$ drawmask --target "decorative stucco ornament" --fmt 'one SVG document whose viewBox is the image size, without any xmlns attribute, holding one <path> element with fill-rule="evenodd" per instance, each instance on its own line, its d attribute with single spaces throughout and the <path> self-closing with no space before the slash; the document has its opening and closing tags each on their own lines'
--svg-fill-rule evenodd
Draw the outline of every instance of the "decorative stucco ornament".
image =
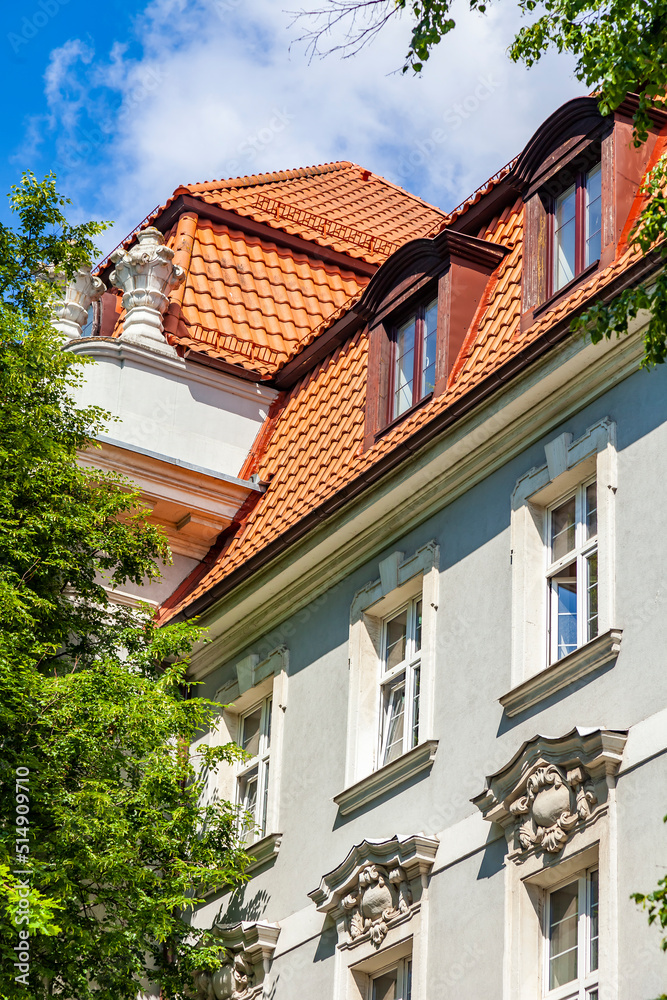
<svg viewBox="0 0 667 1000">
<path fill-rule="evenodd" d="M 353 940 L 367 932 L 373 944 L 378 948 L 387 934 L 389 922 L 402 914 L 409 913 L 412 897 L 405 871 L 399 866 L 389 869 L 370 863 L 359 872 L 358 886 L 343 899 L 343 906 L 348 916 L 348 932 Z"/>
<path fill-rule="evenodd" d="M 168 291 L 184 281 L 185 273 L 183 268 L 173 263 L 174 251 L 165 245 L 163 236 L 155 227 L 149 227 L 137 233 L 137 241 L 129 250 L 117 249 L 110 257 L 115 266 L 110 275 L 110 280 L 113 285 L 123 290 L 122 304 L 126 311 L 122 336 L 128 339 L 146 340 L 164 344 L 163 331 L 163 315 L 168 305 Z"/>
<path fill-rule="evenodd" d="M 565 773 L 553 764 L 545 767 L 538 767 L 528 780 L 525 794 L 510 805 L 510 813 L 519 818 L 518 838 L 524 851 L 535 845 L 550 853 L 558 853 L 569 838 L 578 821 L 587 819 L 598 800 L 591 782 L 583 767 L 577 767 Z"/>
<path fill-rule="evenodd" d="M 195 997 L 199 1000 L 248 1000 L 253 994 L 253 983 L 252 964 L 243 953 L 232 954 L 229 950 L 222 950 L 221 955 L 221 966 L 213 972 L 207 971 L 200 971 L 195 974 Z"/>
<path fill-rule="evenodd" d="M 105 290 L 105 286 L 101 279 L 92 275 L 89 268 L 80 268 L 70 280 L 66 280 L 65 275 L 51 276 L 51 280 L 61 285 L 63 292 L 62 298 L 55 299 L 52 304 L 52 325 L 67 340 L 77 339 L 82 337 L 90 306 L 95 300 L 99 299 Z"/>
</svg>

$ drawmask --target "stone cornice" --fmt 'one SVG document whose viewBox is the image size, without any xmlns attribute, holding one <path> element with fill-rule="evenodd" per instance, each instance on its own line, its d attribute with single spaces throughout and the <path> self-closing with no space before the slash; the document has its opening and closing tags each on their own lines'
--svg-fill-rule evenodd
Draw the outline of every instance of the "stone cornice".
<svg viewBox="0 0 667 1000">
<path fill-rule="evenodd" d="M 580 825 L 594 820 L 605 807 L 609 783 L 619 771 L 628 732 L 576 727 L 572 731 L 559 738 L 537 736 L 526 742 L 505 766 L 487 778 L 485 790 L 471 800 L 480 810 L 487 821 L 499 824 L 505 831 L 512 857 L 517 860 L 531 848 L 557 854 Z"/>
<path fill-rule="evenodd" d="M 361 808 L 410 779 L 432 767 L 438 745 L 438 740 L 427 740 L 365 777 L 334 797 L 333 801 L 339 808 L 340 815 L 345 816 Z"/>
<path fill-rule="evenodd" d="M 320 912 L 333 913 L 342 906 L 342 899 L 349 891 L 365 866 L 378 865 L 385 867 L 400 866 L 404 871 L 409 881 L 428 875 L 434 862 L 438 844 L 438 839 L 419 834 L 406 837 L 395 836 L 383 841 L 365 840 L 352 848 L 343 862 L 335 869 L 322 877 L 319 887 L 308 893 Z"/>
<path fill-rule="evenodd" d="M 165 354 L 151 346 L 129 342 L 120 338 L 92 337 L 71 341 L 62 349 L 90 357 L 95 360 L 116 363 L 121 365 L 129 363 L 152 371 L 161 376 L 165 376 L 231 393 L 238 397 L 262 403 L 268 407 L 277 395 L 277 391 L 264 384 L 249 381 L 201 364 L 183 359 L 170 350 Z"/>
<path fill-rule="evenodd" d="M 508 717 L 513 717 L 553 694 L 575 684 L 584 677 L 609 663 L 617 657 L 621 647 L 622 630 L 611 629 L 602 635 L 580 647 L 562 659 L 557 661 L 503 695 L 499 700 Z"/>
</svg>

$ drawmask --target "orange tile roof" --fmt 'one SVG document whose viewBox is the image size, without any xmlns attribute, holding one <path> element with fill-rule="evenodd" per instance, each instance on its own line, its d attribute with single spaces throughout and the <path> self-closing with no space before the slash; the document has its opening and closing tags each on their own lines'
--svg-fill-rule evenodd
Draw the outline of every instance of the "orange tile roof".
<svg viewBox="0 0 667 1000">
<path fill-rule="evenodd" d="M 615 261 L 577 288 L 525 330 L 520 330 L 522 244 L 524 209 L 520 198 L 480 235 L 511 249 L 495 272 L 450 377 L 448 388 L 379 438 L 370 449 L 362 451 L 369 341 L 363 328 L 292 387 L 278 403 L 260 450 L 248 459 L 263 481 L 270 483 L 264 495 L 211 563 L 194 572 L 163 606 L 162 613 L 165 621 L 199 598 L 299 522 L 306 515 L 358 477 L 419 428 L 484 382 L 487 378 L 620 275 L 640 255 L 621 245 Z"/>
<path fill-rule="evenodd" d="M 231 210 L 275 228 L 371 263 L 380 264 L 395 249 L 408 240 L 434 234 L 447 218 L 446 213 L 383 178 L 346 160 L 316 166 L 227 180 L 188 185 L 182 189 L 208 203 Z M 369 237 L 382 242 L 376 249 L 369 245 Z M 303 215 L 294 214 L 293 209 L 300 209 Z M 326 232 L 324 222 L 330 223 Z"/>
<path fill-rule="evenodd" d="M 138 228 L 153 224 L 183 194 L 195 197 L 203 206 L 191 205 L 166 235 L 166 241 L 176 252 L 175 260 L 187 271 L 185 281 L 171 292 L 165 327 L 168 341 L 181 350 L 192 350 L 251 371 L 263 379 L 271 376 L 360 296 L 374 268 L 406 241 L 436 232 L 448 217 L 443 212 L 357 165 L 344 161 L 305 168 L 178 187 L 168 202 L 154 211 Z M 206 204 L 235 214 L 239 220 L 212 221 L 205 217 Z M 242 229 L 245 217 L 266 227 L 266 234 L 252 235 Z M 314 246 L 324 247 L 348 258 L 350 262 L 324 260 Z M 283 233 L 307 241 L 301 249 L 285 245 Z M 372 266 L 363 274 L 357 261 Z M 121 313 L 114 332 L 119 333 L 123 318 Z M 121 244 L 128 247 L 137 230 Z M 109 257 L 97 267 L 103 271 Z"/>
</svg>

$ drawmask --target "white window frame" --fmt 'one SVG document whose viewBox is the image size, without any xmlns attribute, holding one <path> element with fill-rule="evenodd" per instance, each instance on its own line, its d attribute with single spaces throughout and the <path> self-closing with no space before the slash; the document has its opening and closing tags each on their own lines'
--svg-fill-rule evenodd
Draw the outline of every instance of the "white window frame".
<svg viewBox="0 0 667 1000">
<path fill-rule="evenodd" d="M 543 987 L 542 992 L 543 1000 L 590 1000 L 592 992 L 598 995 L 600 982 L 599 971 L 599 938 L 600 918 L 599 867 L 595 866 L 562 880 L 556 885 L 547 890 L 544 909 L 544 920 L 542 930 L 543 952 Z M 578 975 L 576 980 L 550 990 L 550 945 L 551 901 L 553 893 L 577 881 L 578 889 L 577 954 Z M 596 969 L 590 969 L 592 911 L 591 888 L 591 877 L 594 873 L 598 875 L 598 961 Z"/>
<path fill-rule="evenodd" d="M 236 779 L 236 803 L 240 813 L 240 821 L 247 834 L 248 842 L 252 844 L 266 835 L 267 831 L 268 797 L 271 778 L 271 747 L 273 696 L 270 694 L 241 715 L 238 722 L 239 741 L 242 746 L 244 724 L 246 719 L 261 708 L 259 730 L 258 753 L 247 760 L 239 762 Z M 245 825 L 248 813 L 248 780 L 255 770 L 257 774 L 257 787 L 254 820 L 254 826 L 251 830 Z"/>
<path fill-rule="evenodd" d="M 439 549 L 435 541 L 430 541 L 409 555 L 397 550 L 379 562 L 379 579 L 373 580 L 356 593 L 350 611 L 349 656 L 350 673 L 345 778 L 345 790 L 376 774 L 379 780 L 373 784 L 374 794 L 381 794 L 380 772 L 384 769 L 381 762 L 379 681 L 383 656 L 383 623 L 416 598 L 422 597 L 422 631 L 420 673 L 419 746 L 434 742 L 434 695 L 437 615 L 439 596 Z"/>
<path fill-rule="evenodd" d="M 262 702 L 271 702 L 271 722 L 270 772 L 264 821 L 265 825 L 265 837 L 253 841 L 253 854 L 258 858 L 257 865 L 278 853 L 281 836 L 280 804 L 283 763 L 283 750 L 285 719 L 288 699 L 288 675 L 289 655 L 286 647 L 279 646 L 263 659 L 252 653 L 225 667 L 225 679 L 215 694 L 215 700 L 222 704 L 217 729 L 206 738 L 212 746 L 241 740 L 241 720 Z M 235 764 L 221 764 L 209 784 L 210 795 L 238 804 L 239 785 L 238 778 L 251 767 L 251 762 L 239 762 Z"/>
<path fill-rule="evenodd" d="M 379 704 L 378 715 L 379 721 L 378 732 L 379 744 L 377 760 L 377 766 L 381 767 L 419 744 L 419 706 L 415 714 L 415 688 L 420 679 L 421 661 L 421 623 L 418 624 L 418 608 L 420 618 L 423 613 L 423 596 L 421 592 L 382 621 L 382 652 L 379 665 Z M 388 624 L 400 615 L 406 610 L 406 647 L 404 659 L 387 670 Z M 401 678 L 403 678 L 403 735 L 399 752 L 387 760 L 388 742 L 391 731 L 393 695 L 400 685 Z M 417 740 L 413 740 L 415 725 L 417 726 Z M 418 631 L 420 635 L 419 647 L 416 643 Z M 420 693 L 417 688 L 417 700 Z"/>
<path fill-rule="evenodd" d="M 388 966 L 372 975 L 369 980 L 368 1000 L 377 1000 L 375 992 L 374 983 L 380 978 L 390 972 L 397 970 L 397 984 L 395 1000 L 411 1000 L 412 994 L 412 955 L 395 963 Z"/>
<path fill-rule="evenodd" d="M 582 485 L 595 479 L 597 483 L 598 595 L 598 637 L 617 627 L 615 616 L 615 525 L 614 510 L 617 487 L 616 458 L 616 428 L 612 421 L 606 418 L 589 427 L 577 441 L 568 431 L 547 442 L 544 449 L 547 464 L 532 469 L 518 480 L 512 498 L 511 524 L 512 628 L 511 688 L 516 688 L 553 664 L 549 655 L 549 614 L 548 589 L 545 584 L 550 547 L 549 510 Z"/>
<path fill-rule="evenodd" d="M 589 570 L 591 556 L 598 554 L 597 507 L 597 482 L 594 476 L 587 479 L 547 508 L 547 544 L 545 548 L 547 566 L 546 570 L 548 611 L 547 640 L 548 647 L 547 660 L 548 664 L 554 663 L 563 658 L 559 651 L 558 628 L 558 595 L 553 579 L 566 568 L 576 566 L 577 593 L 576 604 L 577 629 L 575 650 L 599 635 L 599 610 L 596 614 L 596 626 L 595 635 L 588 635 L 588 623 L 590 619 L 588 614 Z M 574 548 L 558 559 L 553 560 L 553 513 L 573 497 L 575 501 L 575 537 Z M 588 539 L 585 534 L 587 488 L 596 484 L 596 533 Z M 599 569 L 596 589 L 599 594 Z"/>
</svg>

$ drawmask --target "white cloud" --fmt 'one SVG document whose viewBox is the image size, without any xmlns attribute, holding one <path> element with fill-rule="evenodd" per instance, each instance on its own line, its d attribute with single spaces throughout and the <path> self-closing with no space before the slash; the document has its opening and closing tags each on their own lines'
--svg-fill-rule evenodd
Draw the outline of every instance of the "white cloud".
<svg viewBox="0 0 667 1000">
<path fill-rule="evenodd" d="M 394 19 L 373 44 L 351 60 L 334 55 L 309 62 L 301 44 L 291 44 L 301 31 L 273 0 L 153 0 L 134 23 L 143 58 L 128 58 L 126 46 L 116 43 L 109 52 L 94 59 L 84 40 L 72 40 L 53 53 L 46 79 L 48 106 L 72 144 L 84 109 L 96 119 L 76 140 L 83 152 L 68 161 L 60 146 L 65 184 L 77 188 L 81 212 L 119 220 L 109 240 L 112 246 L 180 183 L 303 165 L 342 158 L 356 161 L 447 209 L 453 206 L 521 149 L 536 126 L 560 104 L 581 91 L 565 58 L 550 58 L 531 72 L 511 64 L 505 52 L 519 24 L 514 8 L 492 7 L 486 17 L 463 12 L 453 34 L 443 41 L 418 78 L 399 72 L 409 35 L 408 23 Z M 105 154 L 93 170 L 86 162 L 86 142 Z"/>
</svg>

